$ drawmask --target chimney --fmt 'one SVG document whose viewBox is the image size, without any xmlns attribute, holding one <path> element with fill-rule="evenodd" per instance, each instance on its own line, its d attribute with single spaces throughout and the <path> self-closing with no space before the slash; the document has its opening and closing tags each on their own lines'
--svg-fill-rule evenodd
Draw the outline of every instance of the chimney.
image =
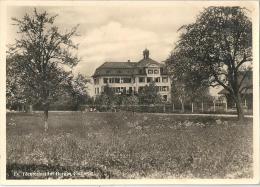
<svg viewBox="0 0 260 187">
<path fill-rule="evenodd" d="M 149 51 L 150 50 L 146 49 L 143 51 L 143 55 L 144 59 L 148 59 L 149 57 Z"/>
<path fill-rule="evenodd" d="M 129 58 L 128 61 L 129 62 L 130 62 Z"/>
</svg>

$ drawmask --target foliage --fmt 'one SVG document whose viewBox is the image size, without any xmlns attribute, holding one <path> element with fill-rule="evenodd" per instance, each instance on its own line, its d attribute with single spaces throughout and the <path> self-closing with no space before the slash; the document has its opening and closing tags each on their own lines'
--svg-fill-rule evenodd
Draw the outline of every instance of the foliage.
<svg viewBox="0 0 260 187">
<path fill-rule="evenodd" d="M 118 102 L 118 96 L 117 98 L 115 94 L 112 89 L 112 88 L 107 85 L 104 87 L 104 91 L 101 94 L 96 97 L 95 101 L 95 105 L 96 105 L 102 108 L 111 109 L 115 107 L 116 102 Z"/>
<path fill-rule="evenodd" d="M 23 114 L 19 113 L 7 115 L 7 125 L 12 120 L 17 126 L 7 126 L 7 178 L 25 178 L 21 176 L 13 176 L 15 170 L 17 173 L 26 172 L 66 172 L 71 173 L 76 172 L 76 176 L 50 176 L 50 178 L 122 178 L 132 179 L 149 178 L 203 178 L 207 179 L 218 178 L 253 178 L 253 149 L 252 118 L 244 122 L 248 125 L 239 125 L 236 118 L 173 115 L 141 114 L 128 112 L 108 113 L 57 113 L 50 113 L 50 131 L 42 134 L 42 117 L 38 114 Z M 115 126 L 121 127 L 117 130 L 117 139 L 112 139 Z M 222 123 L 217 125 L 216 119 Z M 36 176 L 27 178 L 42 178 Z"/>
<path fill-rule="evenodd" d="M 64 33 L 60 32 L 58 27 L 54 25 L 54 23 L 56 16 L 49 16 L 47 12 L 40 13 L 35 9 L 32 15 L 25 14 L 25 15 L 22 19 L 12 18 L 18 28 L 19 37 L 16 41 L 15 44 L 10 47 L 8 52 L 8 56 L 14 64 L 15 71 L 19 73 L 14 76 L 19 76 L 19 85 L 24 88 L 22 93 L 24 98 L 28 98 L 28 102 L 35 104 L 40 102 L 44 107 L 44 112 L 46 120 L 46 126 L 47 124 L 49 105 L 60 97 L 64 92 L 64 88 L 72 78 L 72 72 L 71 70 L 79 61 L 76 54 L 77 46 L 72 42 L 72 37 L 76 35 L 77 27 L 72 28 L 71 30 Z M 12 80 L 12 77 L 8 78 Z"/>
<path fill-rule="evenodd" d="M 139 104 L 157 104 L 162 102 L 162 100 L 155 83 L 153 82 L 150 83 L 150 84 L 143 87 L 144 88 L 140 90 L 138 94 L 139 102 Z"/>
<path fill-rule="evenodd" d="M 20 79 L 23 77 L 19 76 L 19 68 L 13 59 L 9 58 L 7 58 L 6 75 L 6 107 L 10 109 L 17 109 L 18 106 L 22 104 L 27 103 L 29 98 L 26 98 L 24 93 L 27 91 L 25 86 L 22 83 L 21 85 L 22 80 Z"/>
<path fill-rule="evenodd" d="M 71 96 L 72 97 L 72 101 L 71 102 L 75 104 L 76 109 L 79 109 L 80 105 L 83 105 L 88 103 L 89 97 L 87 91 L 87 84 L 89 81 L 86 77 L 81 74 L 79 74 L 69 82 L 68 91 L 68 92 Z"/>
<path fill-rule="evenodd" d="M 205 80 L 200 76 L 203 74 L 198 74 L 192 70 L 187 62 L 189 59 L 185 57 L 181 56 L 178 56 L 181 54 L 172 52 L 170 56 L 166 61 L 167 69 L 169 73 L 171 76 L 172 84 L 171 88 L 172 96 L 172 101 L 175 102 L 180 102 L 184 105 L 185 102 L 198 102 L 207 101 L 211 100 L 211 97 L 209 93 L 209 88 Z"/>
<path fill-rule="evenodd" d="M 243 78 L 239 78 L 239 71 L 250 68 L 252 61 L 252 25 L 251 21 L 247 16 L 247 12 L 245 9 L 238 7 L 223 7 L 210 7 L 205 9 L 198 17 L 195 23 L 183 26 L 180 30 L 182 31 L 181 35 L 174 52 L 171 56 L 173 62 L 175 60 L 181 70 L 180 74 L 188 72 L 189 75 L 197 80 L 190 79 L 195 83 L 203 83 L 213 86 L 221 86 L 228 91 L 236 103 L 239 118 L 243 119 L 243 110 L 241 106 L 241 93 L 245 88 L 243 82 L 248 73 L 244 73 Z"/>
<path fill-rule="evenodd" d="M 123 100 L 122 101 L 122 105 L 128 105 L 133 106 L 138 105 L 138 101 L 139 101 L 137 96 L 135 95 L 131 95 L 129 96 L 125 96 Z"/>
</svg>

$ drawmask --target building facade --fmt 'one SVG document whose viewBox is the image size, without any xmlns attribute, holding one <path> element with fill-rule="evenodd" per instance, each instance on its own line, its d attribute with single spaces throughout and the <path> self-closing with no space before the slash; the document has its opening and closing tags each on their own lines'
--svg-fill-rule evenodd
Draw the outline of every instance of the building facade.
<svg viewBox="0 0 260 187">
<path fill-rule="evenodd" d="M 130 62 L 129 60 L 126 62 L 106 62 L 97 68 L 93 76 L 94 84 L 94 90 L 95 96 L 99 95 L 103 92 L 106 85 L 113 89 L 114 93 L 119 94 L 123 93 L 128 94 L 134 94 L 140 92 L 144 87 L 144 86 L 148 85 L 152 82 L 154 82 L 159 93 L 165 101 L 170 101 L 171 97 L 171 83 L 169 75 L 167 73 L 165 65 L 161 63 L 157 62 L 149 57 L 149 50 L 145 49 L 143 52 L 143 58 L 138 62 Z"/>
</svg>

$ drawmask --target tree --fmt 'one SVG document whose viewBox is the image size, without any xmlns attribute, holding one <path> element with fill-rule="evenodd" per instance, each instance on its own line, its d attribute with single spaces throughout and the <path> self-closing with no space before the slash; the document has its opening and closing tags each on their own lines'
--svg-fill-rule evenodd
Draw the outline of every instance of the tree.
<svg viewBox="0 0 260 187">
<path fill-rule="evenodd" d="M 89 81 L 86 77 L 81 74 L 78 74 L 77 76 L 70 81 L 69 82 L 68 90 L 67 90 L 69 94 L 72 98 L 72 102 L 75 106 L 75 109 L 79 109 L 80 105 L 86 104 L 89 98 L 87 91 L 87 84 Z"/>
<path fill-rule="evenodd" d="M 41 103 L 44 109 L 44 122 L 45 132 L 48 128 L 48 113 L 50 104 L 55 101 L 63 94 L 68 83 L 72 78 L 72 68 L 80 61 L 75 53 L 77 49 L 77 45 L 72 41 L 72 37 L 76 35 L 77 27 L 72 28 L 71 30 L 64 33 L 60 32 L 58 27 L 54 25 L 54 23 L 56 16 L 49 16 L 47 12 L 38 13 L 35 8 L 32 15 L 26 14 L 22 19 L 12 18 L 19 30 L 18 33 L 20 37 L 16 41 L 14 45 L 10 47 L 8 55 L 16 65 L 18 73 L 17 76 L 20 76 L 19 84 L 24 87 L 23 96 L 27 99 L 29 103 Z"/>
<path fill-rule="evenodd" d="M 96 97 L 95 102 L 96 105 L 101 106 L 101 108 L 106 107 L 106 111 L 108 109 L 112 109 L 116 106 L 115 105 L 119 98 L 116 96 L 113 90 L 109 85 L 105 85 L 104 88 L 103 92 L 99 95 Z"/>
<path fill-rule="evenodd" d="M 169 58 L 173 57 L 178 60 L 183 71 L 188 70 L 190 75 L 197 78 L 197 82 L 203 81 L 204 83 L 214 87 L 219 85 L 228 91 L 236 104 L 238 117 L 241 121 L 245 117 L 241 103 L 241 93 L 248 87 L 243 84 L 248 71 L 252 64 L 252 25 L 251 21 L 247 16 L 247 10 L 239 7 L 208 7 L 198 17 L 195 23 L 184 26 L 180 28 L 182 32 L 176 46 L 173 55 Z M 240 72 L 246 70 L 241 79 L 239 76 Z"/>
<path fill-rule="evenodd" d="M 141 104 L 154 104 L 161 103 L 162 101 L 160 94 L 159 95 L 158 90 L 154 82 L 151 82 L 150 84 L 143 87 L 138 94 L 139 102 Z"/>
<path fill-rule="evenodd" d="M 197 72 L 193 72 L 193 70 L 189 65 L 189 63 L 187 63 L 190 59 L 180 55 L 180 53 L 178 53 L 172 52 L 170 56 L 166 61 L 166 65 L 168 73 L 171 75 L 172 84 L 171 88 L 172 98 L 172 102 L 180 102 L 181 104 L 181 111 L 185 113 L 185 103 L 190 102 L 190 103 L 208 101 L 210 97 L 209 92 L 209 88 L 207 84 L 207 81 L 203 80 L 205 79 L 205 75 L 201 74 L 197 74 Z"/>
<path fill-rule="evenodd" d="M 135 95 L 125 95 L 122 99 L 122 105 L 126 107 L 128 111 L 130 109 L 134 114 L 135 109 L 138 104 L 138 97 Z"/>
<path fill-rule="evenodd" d="M 18 68 L 16 63 L 15 62 L 12 58 L 7 57 L 6 76 L 6 107 L 9 109 L 14 110 L 16 109 L 17 110 L 28 101 L 23 93 L 25 92 L 25 88 L 24 85 L 20 84 L 21 80 L 21 77 L 16 75 L 20 74 L 19 73 L 19 68 Z"/>
</svg>

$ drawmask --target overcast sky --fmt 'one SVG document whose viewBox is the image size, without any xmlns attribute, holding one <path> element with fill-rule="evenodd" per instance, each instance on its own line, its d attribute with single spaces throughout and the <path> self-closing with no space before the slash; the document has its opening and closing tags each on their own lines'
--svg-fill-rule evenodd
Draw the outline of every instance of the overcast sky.
<svg viewBox="0 0 260 187">
<path fill-rule="evenodd" d="M 82 60 L 75 69 L 75 72 L 79 72 L 91 77 L 96 68 L 106 61 L 126 61 L 129 59 L 136 62 L 142 58 L 142 51 L 147 47 L 150 51 L 150 57 L 156 61 L 160 62 L 166 59 L 173 48 L 175 43 L 178 39 L 178 30 L 182 25 L 191 23 L 195 21 L 197 15 L 205 8 L 211 5 L 211 2 L 181 2 L 177 1 L 159 2 L 152 2 L 146 1 L 138 2 L 134 1 L 130 2 L 94 2 L 86 3 L 81 6 L 46 6 L 36 7 L 40 11 L 45 10 L 52 15 L 59 14 L 55 22 L 63 31 L 79 24 L 79 32 L 80 36 L 74 39 L 79 45 L 78 55 Z M 6 43 L 12 43 L 17 36 L 16 31 L 16 27 L 12 25 L 11 17 L 21 18 L 26 13 L 32 13 L 34 6 L 12 7 L 7 8 L 8 37 Z M 250 3 L 242 2 L 244 7 Z"/>
</svg>

